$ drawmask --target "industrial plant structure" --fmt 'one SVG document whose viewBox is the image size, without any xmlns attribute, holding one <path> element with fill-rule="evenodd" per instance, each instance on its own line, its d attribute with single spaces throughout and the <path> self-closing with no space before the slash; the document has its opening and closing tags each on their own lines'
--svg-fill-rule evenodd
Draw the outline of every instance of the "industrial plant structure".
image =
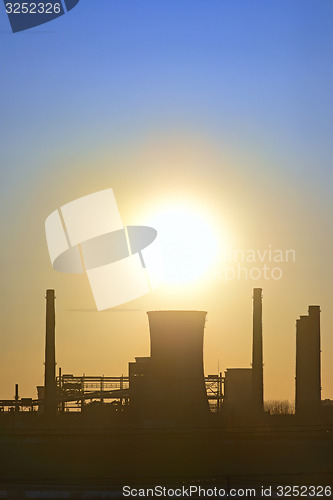
<svg viewBox="0 0 333 500">
<path fill-rule="evenodd" d="M 134 362 L 129 362 L 128 377 L 78 376 L 60 373 L 56 377 L 55 346 L 55 290 L 46 290 L 46 301 L 45 379 L 44 386 L 38 386 L 38 399 L 19 398 L 17 383 L 14 400 L 0 400 L 1 413 L 24 410 L 35 410 L 49 420 L 61 413 L 94 411 L 96 415 L 108 409 L 109 415 L 116 414 L 145 425 L 166 425 L 207 420 L 211 414 L 219 415 L 221 423 L 236 422 L 245 424 L 249 422 L 260 421 L 269 416 L 264 411 L 263 382 L 263 338 L 262 315 L 262 288 L 254 288 L 253 293 L 253 336 L 251 368 L 228 368 L 223 376 L 219 374 L 204 376 L 203 351 L 204 328 L 207 313 L 203 311 L 151 311 L 147 313 L 150 331 L 150 357 L 136 357 Z M 320 306 L 309 306 L 309 315 L 300 317 L 296 323 L 296 417 L 319 419 L 321 410 L 320 322 Z"/>
<path fill-rule="evenodd" d="M 296 415 L 287 415 L 277 418 L 263 409 L 263 356 L 262 289 L 256 288 L 253 293 L 253 338 L 252 367 L 228 368 L 226 372 L 205 376 L 203 366 L 203 343 L 206 311 L 148 311 L 150 335 L 150 355 L 130 361 L 128 376 L 77 375 L 56 373 L 55 352 L 55 290 L 46 290 L 46 305 L 45 379 L 43 386 L 38 387 L 38 398 L 20 398 L 17 383 L 14 399 L 0 401 L 0 445 L 1 449 L 0 498 L 122 498 L 120 484 L 198 484 L 199 480 L 209 481 L 228 492 L 231 485 L 258 484 L 258 496 L 263 485 L 281 484 L 281 476 L 290 484 L 328 484 L 333 476 L 333 419 L 329 401 L 322 405 L 320 399 L 320 337 L 319 306 L 309 306 L 309 315 L 297 320 L 296 389 Z M 65 489 L 60 496 L 59 483 Z M 49 497 L 47 489 L 51 484 L 52 489 Z M 98 489 L 89 495 L 92 486 Z"/>
</svg>

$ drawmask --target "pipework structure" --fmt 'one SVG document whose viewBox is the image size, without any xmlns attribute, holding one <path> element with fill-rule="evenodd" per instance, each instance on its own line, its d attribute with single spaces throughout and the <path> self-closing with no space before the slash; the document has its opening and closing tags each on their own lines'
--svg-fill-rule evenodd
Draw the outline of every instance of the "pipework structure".
<svg viewBox="0 0 333 500">
<path fill-rule="evenodd" d="M 91 405 L 96 405 L 98 402 L 100 406 L 108 407 L 112 406 L 118 410 L 122 409 L 129 404 L 128 396 L 129 378 L 122 376 L 118 377 L 100 376 L 75 376 L 71 374 L 58 375 L 57 379 L 58 401 L 58 412 L 72 411 L 76 412 L 86 410 Z"/>
<path fill-rule="evenodd" d="M 303 417 L 312 417 L 320 412 L 321 398 L 321 371 L 320 328 L 320 306 L 312 305 L 308 309 L 308 315 L 301 316 L 296 322 L 296 371 L 295 402 L 296 414 Z"/>
</svg>

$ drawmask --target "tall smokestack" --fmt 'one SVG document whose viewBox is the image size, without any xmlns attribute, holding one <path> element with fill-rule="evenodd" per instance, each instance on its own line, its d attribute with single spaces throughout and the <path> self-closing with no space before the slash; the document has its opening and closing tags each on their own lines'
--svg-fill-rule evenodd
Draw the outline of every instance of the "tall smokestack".
<svg viewBox="0 0 333 500">
<path fill-rule="evenodd" d="M 56 387 L 55 364 L 55 294 L 54 290 L 46 290 L 46 330 L 45 353 L 45 385 L 44 414 L 49 417 L 55 416 L 57 412 L 57 392 Z"/>
<path fill-rule="evenodd" d="M 252 363 L 252 396 L 253 410 L 255 414 L 261 414 L 263 411 L 263 346 L 262 323 L 262 288 L 255 288 L 253 291 L 253 340 Z"/>
</svg>

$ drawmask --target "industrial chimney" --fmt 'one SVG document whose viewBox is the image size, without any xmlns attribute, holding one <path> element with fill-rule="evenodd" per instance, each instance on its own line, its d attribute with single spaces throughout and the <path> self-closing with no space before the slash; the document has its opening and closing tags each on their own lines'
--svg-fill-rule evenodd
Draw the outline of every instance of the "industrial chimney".
<svg viewBox="0 0 333 500">
<path fill-rule="evenodd" d="M 55 370 L 55 294 L 54 290 L 46 290 L 46 329 L 45 352 L 45 380 L 44 385 L 45 389 L 44 394 L 44 415 L 48 417 L 56 416 L 57 410 L 57 394 Z"/>
<path fill-rule="evenodd" d="M 312 417 L 319 413 L 321 398 L 321 370 L 320 347 L 320 306 L 309 306 L 308 312 L 308 316 L 301 316 L 296 322 L 296 395 L 295 400 L 296 414 L 305 417 Z"/>
<path fill-rule="evenodd" d="M 263 343 L 262 320 L 262 288 L 255 288 L 253 291 L 253 339 L 252 362 L 252 397 L 253 411 L 255 415 L 260 415 L 263 411 Z"/>
</svg>

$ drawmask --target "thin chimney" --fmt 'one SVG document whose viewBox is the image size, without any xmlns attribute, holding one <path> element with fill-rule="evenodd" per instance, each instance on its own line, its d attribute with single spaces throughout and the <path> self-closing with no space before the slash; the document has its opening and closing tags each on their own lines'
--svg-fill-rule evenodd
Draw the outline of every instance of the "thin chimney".
<svg viewBox="0 0 333 500">
<path fill-rule="evenodd" d="M 255 414 L 261 414 L 263 411 L 263 343 L 262 320 L 262 288 L 255 288 L 253 291 L 253 340 L 252 363 L 252 394 L 253 410 Z"/>
<path fill-rule="evenodd" d="M 44 414 L 49 417 L 57 415 L 57 391 L 56 387 L 55 360 L 55 294 L 54 290 L 46 290 L 46 330 L 45 353 L 45 395 Z"/>
</svg>

